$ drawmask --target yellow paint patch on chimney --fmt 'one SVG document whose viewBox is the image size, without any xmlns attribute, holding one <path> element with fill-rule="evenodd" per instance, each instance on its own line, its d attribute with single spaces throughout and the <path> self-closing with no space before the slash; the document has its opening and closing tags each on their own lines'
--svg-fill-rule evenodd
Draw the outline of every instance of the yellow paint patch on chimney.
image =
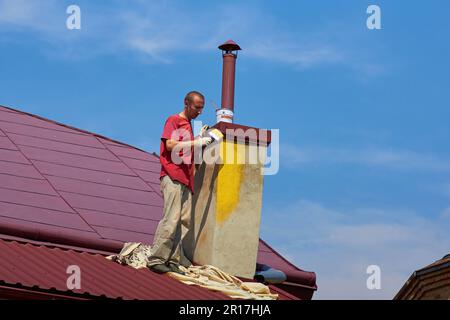
<svg viewBox="0 0 450 320">
<path fill-rule="evenodd" d="M 229 219 L 230 215 L 235 211 L 240 199 L 241 184 L 243 176 L 243 169 L 245 161 L 245 146 L 237 143 L 223 141 L 221 147 L 221 157 L 224 163 L 220 166 L 217 178 L 216 211 L 216 221 L 222 223 Z"/>
</svg>

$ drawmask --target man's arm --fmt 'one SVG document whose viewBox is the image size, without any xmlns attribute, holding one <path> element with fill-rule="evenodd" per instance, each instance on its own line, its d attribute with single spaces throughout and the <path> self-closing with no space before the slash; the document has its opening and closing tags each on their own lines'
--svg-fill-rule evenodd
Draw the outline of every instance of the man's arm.
<svg viewBox="0 0 450 320">
<path fill-rule="evenodd" d="M 200 146 L 204 146 L 208 145 L 212 142 L 212 138 L 210 137 L 199 137 L 195 139 L 187 141 L 176 141 L 171 139 L 167 139 L 165 143 L 168 151 L 170 151 L 170 152 L 176 148 L 176 149 L 180 150 L 184 148 L 189 148 L 193 146 L 195 147 Z"/>
<path fill-rule="evenodd" d="M 167 150 L 171 152 L 176 146 L 181 144 L 183 142 L 179 141 L 176 141 L 171 139 L 167 139 L 165 142 L 165 143 Z M 179 146 L 182 147 L 188 147 L 192 146 L 193 141 L 185 141 L 184 144 L 184 146 Z"/>
</svg>

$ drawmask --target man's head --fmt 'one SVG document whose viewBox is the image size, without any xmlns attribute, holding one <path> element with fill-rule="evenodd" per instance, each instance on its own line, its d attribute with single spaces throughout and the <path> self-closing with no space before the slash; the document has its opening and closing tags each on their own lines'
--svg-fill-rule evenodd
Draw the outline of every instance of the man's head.
<svg viewBox="0 0 450 320">
<path fill-rule="evenodd" d="M 195 91 L 190 91 L 186 96 L 184 100 L 185 110 L 184 108 L 185 114 L 189 120 L 197 118 L 201 113 L 203 111 L 204 103 L 205 100 L 203 95 L 199 92 Z"/>
</svg>

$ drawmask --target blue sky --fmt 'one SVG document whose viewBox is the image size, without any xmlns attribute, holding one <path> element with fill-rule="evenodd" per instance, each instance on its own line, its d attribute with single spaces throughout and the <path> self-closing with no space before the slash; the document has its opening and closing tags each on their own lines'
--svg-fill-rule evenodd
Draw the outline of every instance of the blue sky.
<svg viewBox="0 0 450 320">
<path fill-rule="evenodd" d="M 192 89 L 203 91 L 207 101 L 202 121 L 214 124 L 214 103 L 220 104 L 221 76 L 221 56 L 217 46 L 231 37 L 244 48 L 237 61 L 235 123 L 280 130 L 280 172 L 265 179 L 261 236 L 300 267 L 317 272 L 319 289 L 315 297 L 321 299 L 391 299 L 413 271 L 450 253 L 450 150 L 449 146 L 450 66 L 450 3 L 446 0 L 433 0 L 421 4 L 408 1 L 245 1 L 214 2 L 210 1 L 109 1 L 0 0 L 0 104 L 33 113 L 122 141 L 150 151 L 158 151 L 162 124 L 167 116 L 181 110 L 183 94 Z M 369 30 L 366 26 L 367 8 L 371 3 L 381 7 L 382 30 Z M 373 264 L 381 266 L 382 290 L 368 290 L 366 268 Z M 71 3 L 81 7 L 81 30 L 68 30 L 66 9 Z"/>
</svg>

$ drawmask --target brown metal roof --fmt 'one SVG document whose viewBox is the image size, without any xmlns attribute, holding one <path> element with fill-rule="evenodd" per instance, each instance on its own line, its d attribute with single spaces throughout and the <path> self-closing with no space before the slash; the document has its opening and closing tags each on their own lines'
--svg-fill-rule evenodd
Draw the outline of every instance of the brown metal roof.
<svg viewBox="0 0 450 320">
<path fill-rule="evenodd" d="M 59 245 L 63 245 L 114 253 L 119 251 L 125 241 L 152 243 L 157 224 L 161 217 L 163 204 L 159 188 L 159 178 L 160 164 L 157 156 L 102 136 L 51 121 L 31 114 L 0 106 L 0 239 L 4 235 Z M 258 262 L 277 268 L 287 273 L 289 282 L 306 286 L 310 293 L 300 296 L 306 298 L 316 289 L 314 273 L 302 271 L 282 257 L 261 240 L 258 255 Z"/>
<path fill-rule="evenodd" d="M 393 299 L 397 300 L 404 300 L 429 299 L 437 295 L 442 297 L 440 298 L 450 299 L 450 255 L 446 255 L 442 259 L 438 260 L 431 264 L 414 272 Z"/>
</svg>

